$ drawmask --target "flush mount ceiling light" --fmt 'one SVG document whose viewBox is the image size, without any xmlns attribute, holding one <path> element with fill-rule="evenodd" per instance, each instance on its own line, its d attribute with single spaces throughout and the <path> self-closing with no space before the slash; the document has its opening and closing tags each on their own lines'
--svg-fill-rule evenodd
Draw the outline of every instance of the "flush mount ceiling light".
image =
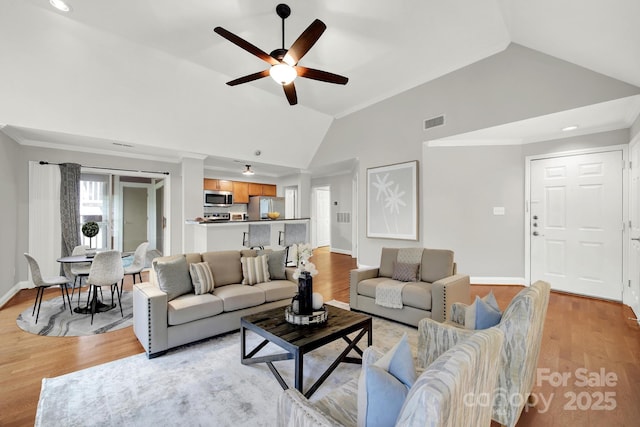
<svg viewBox="0 0 640 427">
<path fill-rule="evenodd" d="M 50 4 L 57 9 L 63 12 L 67 12 L 71 11 L 71 7 L 68 4 L 61 0 L 49 0 Z"/>
<path fill-rule="evenodd" d="M 293 43 L 289 49 L 285 49 L 285 19 L 290 16 L 291 10 L 287 4 L 278 4 L 275 11 L 282 21 L 282 47 L 274 50 L 269 54 L 249 42 L 221 27 L 216 27 L 214 31 L 229 41 L 271 65 L 270 68 L 229 81 L 227 85 L 233 86 L 253 81 L 270 75 L 278 84 L 282 85 L 285 95 L 290 105 L 297 105 L 297 93 L 293 82 L 297 77 L 306 78 L 329 83 L 345 85 L 348 81 L 347 77 L 320 70 L 300 66 L 298 63 L 317 41 L 326 29 L 326 25 L 318 19 L 314 20 Z"/>
<path fill-rule="evenodd" d="M 245 165 L 245 169 L 242 173 L 242 174 L 247 176 L 254 175 L 255 172 L 251 169 L 251 165 Z"/>
<path fill-rule="evenodd" d="M 565 131 L 570 131 L 578 129 L 579 126 L 577 125 L 572 125 L 562 128 L 562 131 L 567 132 Z"/>
</svg>

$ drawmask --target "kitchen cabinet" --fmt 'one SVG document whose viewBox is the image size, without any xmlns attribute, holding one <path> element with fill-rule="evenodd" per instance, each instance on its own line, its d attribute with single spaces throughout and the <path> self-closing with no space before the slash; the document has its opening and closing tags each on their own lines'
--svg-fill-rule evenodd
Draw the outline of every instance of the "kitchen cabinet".
<svg viewBox="0 0 640 427">
<path fill-rule="evenodd" d="M 228 180 L 211 179 L 205 178 L 203 186 L 205 191 L 206 190 L 233 191 L 233 182 Z"/>
<path fill-rule="evenodd" d="M 249 196 L 276 196 L 276 185 L 267 184 L 253 183 L 249 183 Z"/>
<path fill-rule="evenodd" d="M 233 191 L 234 203 L 249 203 L 249 184 L 246 182 L 233 181 Z"/>
</svg>

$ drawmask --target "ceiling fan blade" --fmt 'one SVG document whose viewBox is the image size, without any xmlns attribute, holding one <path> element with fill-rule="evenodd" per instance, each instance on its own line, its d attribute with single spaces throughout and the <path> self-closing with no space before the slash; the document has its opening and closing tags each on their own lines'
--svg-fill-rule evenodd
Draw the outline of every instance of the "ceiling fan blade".
<svg viewBox="0 0 640 427">
<path fill-rule="evenodd" d="M 265 77 L 269 76 L 269 69 L 241 77 L 228 82 L 226 84 L 230 86 L 233 86 L 252 81 Z"/>
<path fill-rule="evenodd" d="M 343 76 L 328 72 L 320 70 L 299 66 L 295 66 L 298 76 L 308 78 L 325 82 L 344 85 L 348 83 L 348 78 Z"/>
<path fill-rule="evenodd" d="M 295 87 L 293 82 L 290 83 L 286 85 L 283 85 L 283 88 L 290 105 L 296 105 L 297 103 L 297 95 Z"/>
<path fill-rule="evenodd" d="M 261 59 L 266 62 L 272 65 L 276 65 L 280 62 L 268 54 L 259 48 L 249 42 L 230 32 L 221 27 L 216 27 L 213 31 L 221 36 L 245 50 Z"/>
<path fill-rule="evenodd" d="M 296 65 L 300 60 L 310 49 L 317 41 L 326 29 L 326 25 L 318 19 L 315 19 L 310 25 L 298 38 L 291 46 L 283 60 L 290 65 Z"/>
</svg>

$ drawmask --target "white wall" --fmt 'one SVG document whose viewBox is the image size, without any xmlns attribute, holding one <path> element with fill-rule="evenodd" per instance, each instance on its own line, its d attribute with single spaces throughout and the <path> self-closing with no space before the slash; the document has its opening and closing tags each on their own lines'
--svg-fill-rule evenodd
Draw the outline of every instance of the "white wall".
<svg viewBox="0 0 640 427">
<path fill-rule="evenodd" d="M 355 158 L 359 159 L 358 222 L 358 238 L 359 264 L 378 265 L 382 246 L 406 247 L 429 244 L 422 237 L 418 242 L 367 238 L 365 229 L 366 219 L 366 169 L 371 167 L 422 159 L 423 142 L 551 113 L 633 95 L 640 93 L 640 88 L 619 81 L 518 45 L 513 44 L 502 52 L 341 119 L 335 120 L 315 156 L 311 168 Z M 434 207 L 427 204 L 421 194 L 422 214 L 419 227 L 426 232 L 438 228 L 424 213 Z M 446 125 L 426 131 L 422 128 L 424 119 L 446 114 Z M 448 166 L 448 175 L 440 176 L 440 180 L 449 179 L 449 175 L 460 173 L 460 165 L 454 162 Z M 419 173 L 421 183 L 425 172 L 425 165 L 421 162 Z M 493 262 L 498 269 L 502 261 L 496 255 Z M 516 154 L 508 153 L 509 160 L 513 160 Z M 495 270 L 491 265 L 485 269 Z M 435 243 L 443 241 L 436 238 Z"/>
<path fill-rule="evenodd" d="M 291 108 L 280 93 L 275 95 L 247 84 L 231 88 L 225 84 L 229 77 L 185 60 L 179 60 L 164 52 L 133 43 L 121 37 L 82 24 L 66 16 L 23 1 L 3 1 L 0 16 L 0 51 L 2 55 L 2 77 L 0 81 L 0 123 L 119 141 L 196 153 L 211 153 L 213 148 L 228 158 L 251 159 L 256 148 L 262 150 L 261 162 L 285 165 L 296 164 L 306 167 L 330 125 L 332 118 L 302 105 Z M 211 31 L 211 42 L 219 41 Z M 304 135 L 305 144 L 300 144 L 300 135 Z"/>
<path fill-rule="evenodd" d="M 640 115 L 639 115 L 634 122 L 631 127 L 630 136 L 631 138 L 629 139 L 633 139 L 636 135 L 640 134 Z"/>
<path fill-rule="evenodd" d="M 27 240 L 27 235 L 19 235 L 18 231 L 25 222 L 26 215 L 20 217 L 19 213 L 24 211 L 24 206 L 27 201 L 27 196 L 24 192 L 20 192 L 20 187 L 18 183 L 20 176 L 20 150 L 18 144 L 0 131 L 0 200 L 0 228 L 1 232 L 0 245 L 0 308 L 12 293 L 12 289 L 21 280 L 27 280 L 26 274 L 21 277 L 17 272 L 23 269 L 26 273 L 27 265 L 22 253 L 27 252 L 18 247 L 18 239 Z"/>
</svg>

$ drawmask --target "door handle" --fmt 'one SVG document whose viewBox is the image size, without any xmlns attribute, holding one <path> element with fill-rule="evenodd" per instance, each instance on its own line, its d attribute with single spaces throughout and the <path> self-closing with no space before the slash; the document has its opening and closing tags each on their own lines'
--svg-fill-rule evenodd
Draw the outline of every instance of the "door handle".
<svg viewBox="0 0 640 427">
<path fill-rule="evenodd" d="M 638 241 L 640 241 L 640 237 L 636 238 L 631 238 L 631 240 Z"/>
</svg>

